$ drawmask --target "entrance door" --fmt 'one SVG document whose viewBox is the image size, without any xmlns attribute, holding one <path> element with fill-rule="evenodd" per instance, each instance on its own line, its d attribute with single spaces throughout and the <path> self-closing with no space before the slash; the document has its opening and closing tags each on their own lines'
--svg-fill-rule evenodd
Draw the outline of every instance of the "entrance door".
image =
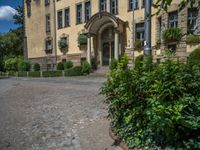
<svg viewBox="0 0 200 150">
<path fill-rule="evenodd" d="M 109 65 L 110 53 L 110 49 L 109 42 L 105 42 L 104 44 L 103 42 L 103 66 L 108 66 Z"/>
</svg>

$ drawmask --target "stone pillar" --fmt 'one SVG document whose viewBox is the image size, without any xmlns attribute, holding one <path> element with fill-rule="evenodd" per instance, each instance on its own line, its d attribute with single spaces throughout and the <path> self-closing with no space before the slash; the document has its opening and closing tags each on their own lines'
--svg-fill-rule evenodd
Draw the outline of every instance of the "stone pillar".
<svg viewBox="0 0 200 150">
<path fill-rule="evenodd" d="M 94 47 L 94 37 L 91 37 L 91 56 L 94 57 L 95 56 Z"/>
<path fill-rule="evenodd" d="M 101 34 L 99 32 L 98 41 L 98 49 L 99 53 L 100 65 L 103 66 L 103 62 L 102 51 L 102 47 L 101 38 Z"/>
<path fill-rule="evenodd" d="M 87 61 L 90 65 L 91 63 L 91 36 L 88 36 L 87 43 Z"/>
<path fill-rule="evenodd" d="M 119 35 L 118 31 L 115 31 L 115 40 L 114 44 L 115 42 L 114 51 L 114 58 L 117 60 L 119 60 Z"/>
<path fill-rule="evenodd" d="M 110 12 L 110 0 L 107 0 L 106 7 L 107 12 Z"/>
</svg>

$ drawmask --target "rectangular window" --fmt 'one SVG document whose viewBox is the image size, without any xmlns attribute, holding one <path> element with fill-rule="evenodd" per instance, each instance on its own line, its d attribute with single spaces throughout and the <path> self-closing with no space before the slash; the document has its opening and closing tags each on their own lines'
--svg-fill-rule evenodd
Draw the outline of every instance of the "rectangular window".
<svg viewBox="0 0 200 150">
<path fill-rule="evenodd" d="M 66 9 L 65 10 L 65 27 L 69 27 L 70 25 L 70 9 L 68 8 Z"/>
<path fill-rule="evenodd" d="M 178 26 L 178 13 L 176 10 L 175 12 L 169 13 L 169 25 L 168 23 L 169 28 L 177 28 Z"/>
<path fill-rule="evenodd" d="M 50 0 L 45 0 L 45 6 L 46 6 L 50 4 Z"/>
<path fill-rule="evenodd" d="M 52 40 L 51 39 L 47 39 L 46 42 L 46 50 L 52 50 Z"/>
<path fill-rule="evenodd" d="M 106 10 L 107 4 L 106 5 L 107 1 L 108 0 L 99 0 L 99 4 L 100 12 L 103 12 L 107 10 L 107 8 Z"/>
<path fill-rule="evenodd" d="M 46 32 L 50 32 L 50 15 L 46 15 Z"/>
<path fill-rule="evenodd" d="M 27 16 L 30 17 L 31 15 L 31 0 L 26 0 L 27 10 Z"/>
<path fill-rule="evenodd" d="M 144 42 L 144 38 L 145 30 L 144 23 L 140 23 L 136 24 L 136 39 L 142 41 L 142 46 Z"/>
<path fill-rule="evenodd" d="M 188 9 L 188 34 L 194 34 L 195 32 L 196 30 L 197 32 L 198 26 L 198 9 L 194 8 L 192 9 Z"/>
<path fill-rule="evenodd" d="M 110 0 L 110 10 L 111 14 L 115 14 L 114 15 L 118 14 L 118 0 Z"/>
<path fill-rule="evenodd" d="M 76 18 L 77 24 L 81 24 L 82 22 L 82 4 L 78 4 L 76 7 Z"/>
<path fill-rule="evenodd" d="M 132 8 L 137 9 L 139 8 L 138 0 L 129 0 L 129 4 L 128 8 L 129 6 L 129 11 L 132 11 L 134 9 Z"/>
<path fill-rule="evenodd" d="M 62 11 L 59 11 L 58 14 L 57 18 L 58 16 L 58 29 L 60 29 L 64 26 L 63 25 L 62 21 L 63 23 L 62 18 Z"/>
<path fill-rule="evenodd" d="M 89 21 L 89 20 L 91 16 L 91 2 L 89 1 L 87 2 L 85 2 L 85 22 Z"/>
</svg>

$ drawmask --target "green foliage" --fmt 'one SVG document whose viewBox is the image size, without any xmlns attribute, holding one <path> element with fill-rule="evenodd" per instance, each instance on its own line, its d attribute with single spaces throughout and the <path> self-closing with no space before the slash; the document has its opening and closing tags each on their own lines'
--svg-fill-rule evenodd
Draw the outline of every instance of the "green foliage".
<svg viewBox="0 0 200 150">
<path fill-rule="evenodd" d="M 40 71 L 40 64 L 36 63 L 35 63 L 33 67 L 33 70 L 36 71 Z"/>
<path fill-rule="evenodd" d="M 64 66 L 63 62 L 59 62 L 57 65 L 57 70 L 64 70 Z"/>
<path fill-rule="evenodd" d="M 43 71 L 43 77 L 61 77 L 62 75 L 62 71 L 58 70 L 59 71 Z"/>
<path fill-rule="evenodd" d="M 141 68 L 135 68 L 134 70 L 124 69 L 119 66 L 117 69 L 112 70 L 102 88 L 101 93 L 106 96 L 106 101 L 109 105 L 109 117 L 111 120 L 111 126 L 113 131 L 117 134 L 119 138 L 124 140 L 131 149 L 170 149 L 174 150 L 181 149 L 200 149 L 200 92 L 199 94 L 200 86 L 200 67 L 195 67 L 191 68 L 186 65 L 173 62 L 169 60 L 155 67 L 150 70 L 146 71 Z"/>
<path fill-rule="evenodd" d="M 82 76 L 83 75 L 82 68 L 81 66 L 76 66 L 76 67 L 65 70 L 65 76 Z"/>
<path fill-rule="evenodd" d="M 78 37 L 78 44 L 81 45 L 87 45 L 87 36 L 83 34 L 80 34 Z"/>
<path fill-rule="evenodd" d="M 18 77 L 27 77 L 27 71 L 20 71 L 18 72 L 17 73 Z"/>
<path fill-rule="evenodd" d="M 91 64 L 92 70 L 97 70 L 98 67 L 97 60 L 94 56 L 91 60 Z"/>
<path fill-rule="evenodd" d="M 90 64 L 87 62 L 83 62 L 82 67 L 82 72 L 85 74 L 89 74 L 90 73 L 92 68 Z"/>
<path fill-rule="evenodd" d="M 143 41 L 138 39 L 137 38 L 134 44 L 134 46 L 135 50 L 140 51 L 138 52 L 142 51 L 143 47 Z"/>
<path fill-rule="evenodd" d="M 21 59 L 18 63 L 18 71 L 30 71 L 31 67 L 31 66 L 30 62 L 22 60 Z"/>
<path fill-rule="evenodd" d="M 111 61 L 110 66 L 109 64 L 109 69 L 112 70 L 116 69 L 118 64 L 118 61 L 117 60 L 113 58 Z"/>
<path fill-rule="evenodd" d="M 195 43 L 199 43 L 200 41 L 200 39 L 198 35 L 197 35 L 189 34 L 191 35 L 187 35 L 186 40 L 187 43 L 192 43 L 190 44 Z"/>
<path fill-rule="evenodd" d="M 65 70 L 68 69 L 72 68 L 74 66 L 72 61 L 68 61 L 64 63 L 64 68 Z"/>
<path fill-rule="evenodd" d="M 199 65 L 200 67 L 200 48 L 196 49 L 190 54 L 190 55 L 188 59 L 188 63 L 190 66 Z"/>
<path fill-rule="evenodd" d="M 17 57 L 13 58 L 8 58 L 5 62 L 5 67 L 6 71 L 18 71 L 18 63 L 23 61 L 23 58 L 21 57 Z"/>
<path fill-rule="evenodd" d="M 40 72 L 38 71 L 32 71 L 34 72 L 29 72 L 29 77 L 40 77 Z"/>
<path fill-rule="evenodd" d="M 61 40 L 58 41 L 59 48 L 62 49 L 68 48 L 68 46 L 67 37 L 63 37 L 59 39 Z"/>
<path fill-rule="evenodd" d="M 179 28 L 169 28 L 163 31 L 163 39 L 166 43 L 173 42 L 179 42 L 182 38 L 183 34 L 181 29 Z"/>
<path fill-rule="evenodd" d="M 135 66 L 136 68 L 141 67 L 142 67 L 143 63 L 143 60 L 144 56 L 142 55 L 140 55 L 136 57 L 135 62 Z"/>
<path fill-rule="evenodd" d="M 121 69 L 127 69 L 128 67 L 129 60 L 127 56 L 125 55 L 123 55 L 120 59 L 120 60 L 117 67 Z"/>
</svg>

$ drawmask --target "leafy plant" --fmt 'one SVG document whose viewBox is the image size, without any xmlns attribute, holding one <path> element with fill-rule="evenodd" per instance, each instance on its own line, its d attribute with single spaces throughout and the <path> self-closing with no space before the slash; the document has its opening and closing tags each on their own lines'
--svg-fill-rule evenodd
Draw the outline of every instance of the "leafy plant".
<svg viewBox="0 0 200 150">
<path fill-rule="evenodd" d="M 80 34 L 78 37 L 78 44 L 81 45 L 87 45 L 87 36 L 83 34 Z"/>
<path fill-rule="evenodd" d="M 183 34 L 181 29 L 179 28 L 169 28 L 163 31 L 163 39 L 166 43 L 175 42 L 179 42 L 182 38 Z"/>
<path fill-rule="evenodd" d="M 90 73 L 92 68 L 91 69 L 91 65 L 87 62 L 83 62 L 82 67 L 82 72 L 85 74 L 89 74 Z"/>
<path fill-rule="evenodd" d="M 64 49 L 68 48 L 68 46 L 67 37 L 61 37 L 59 41 L 58 42 L 59 47 L 60 49 Z"/>
<path fill-rule="evenodd" d="M 65 70 L 68 69 L 72 68 L 74 66 L 72 61 L 66 61 L 64 64 L 64 68 Z"/>
<path fill-rule="evenodd" d="M 110 66 L 109 64 L 109 69 L 112 70 L 116 69 L 118 64 L 118 61 L 117 60 L 113 58 L 111 61 Z"/>
<path fill-rule="evenodd" d="M 33 70 L 36 71 L 40 71 L 40 64 L 36 63 L 35 63 L 33 67 Z"/>
<path fill-rule="evenodd" d="M 200 39 L 198 35 L 189 34 L 191 35 L 187 35 L 186 40 L 187 43 L 199 43 L 200 41 Z"/>
<path fill-rule="evenodd" d="M 138 52 L 142 51 L 143 47 L 143 41 L 138 39 L 137 38 L 134 44 L 135 50 L 140 51 Z"/>
<path fill-rule="evenodd" d="M 14 72 L 18 71 L 18 63 L 21 61 L 23 61 L 23 58 L 21 57 L 13 57 L 15 58 L 10 58 L 6 59 L 5 63 L 5 67 L 6 71 L 14 71 Z"/>
<path fill-rule="evenodd" d="M 92 70 L 97 70 L 98 67 L 97 60 L 94 56 L 91 60 L 91 64 Z"/>
<path fill-rule="evenodd" d="M 30 62 L 22 60 L 21 59 L 18 63 L 18 71 L 30 71 L 31 67 L 31 66 Z"/>
<path fill-rule="evenodd" d="M 57 65 L 57 70 L 61 70 L 59 71 L 64 70 L 64 66 L 63 62 L 59 62 Z"/>
<path fill-rule="evenodd" d="M 196 49 L 190 54 L 190 55 L 188 59 L 188 62 L 190 66 L 199 65 L 200 65 L 200 48 Z"/>
<path fill-rule="evenodd" d="M 144 56 L 142 55 L 140 55 L 136 57 L 135 62 L 135 66 L 136 68 L 141 67 L 142 67 L 143 63 L 143 60 Z"/>
</svg>

